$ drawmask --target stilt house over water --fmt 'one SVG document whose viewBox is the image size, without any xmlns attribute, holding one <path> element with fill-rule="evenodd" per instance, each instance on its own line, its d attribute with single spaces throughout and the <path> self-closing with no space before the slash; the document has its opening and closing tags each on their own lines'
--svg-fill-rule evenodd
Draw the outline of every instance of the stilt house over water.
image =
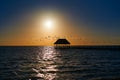
<svg viewBox="0 0 120 80">
<path fill-rule="evenodd" d="M 56 48 L 66 48 L 70 47 L 70 42 L 66 39 L 58 39 L 54 44 Z"/>
</svg>

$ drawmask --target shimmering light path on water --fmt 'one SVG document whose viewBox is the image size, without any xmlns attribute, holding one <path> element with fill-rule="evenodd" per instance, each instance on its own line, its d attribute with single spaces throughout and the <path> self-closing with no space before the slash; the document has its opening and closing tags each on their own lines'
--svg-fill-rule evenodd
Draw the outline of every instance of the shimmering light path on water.
<svg viewBox="0 0 120 80">
<path fill-rule="evenodd" d="M 120 50 L 106 50 L 86 49 L 78 49 L 80 48 L 74 49 L 56 49 L 53 47 L 0 47 L 0 80 L 103 80 L 105 79 L 109 80 L 116 79 L 114 80 L 120 79 Z"/>
</svg>

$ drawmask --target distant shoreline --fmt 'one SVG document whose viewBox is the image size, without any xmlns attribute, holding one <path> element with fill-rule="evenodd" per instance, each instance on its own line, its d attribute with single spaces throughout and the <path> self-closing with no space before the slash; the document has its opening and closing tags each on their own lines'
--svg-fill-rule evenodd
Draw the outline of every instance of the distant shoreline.
<svg viewBox="0 0 120 80">
<path fill-rule="evenodd" d="M 61 47 L 49 46 L 30 46 L 26 45 L 28 46 L 0 46 L 0 48 L 5 47 L 7 48 L 12 47 L 55 47 L 57 49 L 89 49 L 102 50 L 120 50 L 120 45 L 78 45 L 80 46 L 76 45 L 78 46 L 74 45 L 73 47 L 73 45 L 69 47 L 63 47 L 59 46 Z"/>
<path fill-rule="evenodd" d="M 87 46 L 91 47 L 96 46 L 107 46 L 105 47 L 114 46 L 118 46 L 119 48 L 120 45 L 69 45 L 72 47 L 83 47 Z M 55 46 L 53 45 L 0 45 L 0 47 L 7 46 L 13 46 L 17 47 L 18 46 L 26 46 L 30 47 L 30 46 L 34 47 L 45 46 Z"/>
</svg>

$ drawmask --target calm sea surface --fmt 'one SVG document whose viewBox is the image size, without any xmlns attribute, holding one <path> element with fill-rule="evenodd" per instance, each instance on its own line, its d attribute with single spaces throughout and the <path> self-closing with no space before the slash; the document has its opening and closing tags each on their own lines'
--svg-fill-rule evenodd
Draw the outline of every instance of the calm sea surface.
<svg viewBox="0 0 120 80">
<path fill-rule="evenodd" d="M 73 48 L 67 49 L 56 49 L 53 47 L 0 47 L 0 80 L 110 80 L 114 79 L 116 80 L 120 80 L 120 50 L 108 50 L 86 49 L 81 49 L 77 48 L 71 49 Z"/>
</svg>

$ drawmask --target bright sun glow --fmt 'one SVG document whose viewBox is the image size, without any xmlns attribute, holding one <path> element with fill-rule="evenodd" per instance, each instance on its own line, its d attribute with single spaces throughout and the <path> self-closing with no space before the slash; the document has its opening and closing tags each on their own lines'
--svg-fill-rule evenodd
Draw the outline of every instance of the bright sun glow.
<svg viewBox="0 0 120 80">
<path fill-rule="evenodd" d="M 44 26 L 48 28 L 52 28 L 54 25 L 54 24 L 53 20 L 49 19 L 47 19 L 46 21 L 45 19 Z"/>
</svg>

